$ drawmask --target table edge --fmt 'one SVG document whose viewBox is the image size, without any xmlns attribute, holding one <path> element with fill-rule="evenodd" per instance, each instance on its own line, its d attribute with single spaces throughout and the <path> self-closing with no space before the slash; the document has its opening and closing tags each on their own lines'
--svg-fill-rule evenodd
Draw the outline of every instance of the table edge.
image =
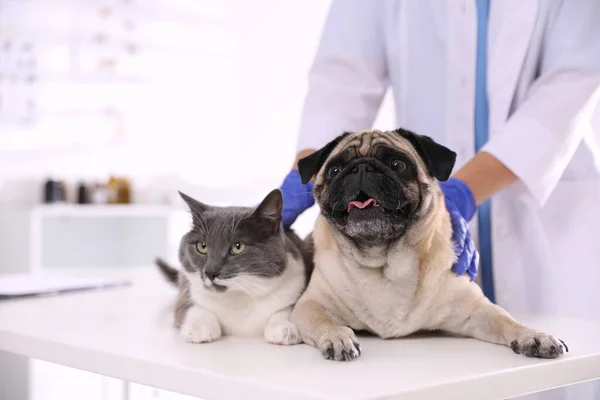
<svg viewBox="0 0 600 400">
<path fill-rule="evenodd" d="M 283 386 L 255 383 L 248 379 L 233 378 L 209 371 L 200 372 L 184 368 L 173 368 L 148 361 L 85 348 L 75 348 L 66 344 L 24 334 L 0 330 L 0 350 L 115 378 L 179 393 L 209 399 L 237 399 L 242 392 L 247 400 L 263 400 L 267 398 L 284 398 L 294 400 L 330 399 L 330 397 L 307 391 L 291 390 Z M 600 353 L 568 359 L 563 359 L 554 365 L 554 360 L 549 360 L 544 364 L 530 365 L 503 372 L 475 375 L 465 378 L 442 382 L 430 387 L 418 388 L 410 391 L 366 398 L 372 400 L 399 400 L 451 398 L 490 398 L 489 387 L 498 386 L 498 379 L 502 380 L 501 390 L 494 394 L 494 398 L 503 399 L 574 384 L 596 379 L 600 379 Z M 89 359 L 94 359 L 97 365 L 90 366 Z M 72 354 L 74 350 L 80 353 L 75 358 Z M 550 386 L 545 382 L 549 380 L 554 383 Z M 544 382 L 539 379 L 540 375 L 544 375 Z M 150 372 L 139 373 L 142 369 Z"/>
</svg>

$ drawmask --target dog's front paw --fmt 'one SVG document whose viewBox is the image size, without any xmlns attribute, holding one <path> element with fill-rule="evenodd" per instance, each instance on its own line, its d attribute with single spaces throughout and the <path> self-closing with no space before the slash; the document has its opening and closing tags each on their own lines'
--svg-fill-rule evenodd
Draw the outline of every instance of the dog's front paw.
<svg viewBox="0 0 600 400">
<path fill-rule="evenodd" d="M 222 335 L 221 327 L 216 317 L 209 313 L 200 310 L 190 309 L 187 314 L 180 330 L 181 335 L 184 340 L 190 343 L 205 343 L 214 341 L 220 338 Z"/>
<path fill-rule="evenodd" d="M 329 330 L 321 336 L 317 343 L 317 347 L 321 352 L 325 359 L 340 361 L 350 361 L 360 356 L 361 352 L 360 345 L 353 330 L 347 327 L 338 326 L 333 329 Z"/>
<path fill-rule="evenodd" d="M 265 330 L 264 335 L 266 340 L 270 343 L 280 345 L 293 345 L 298 344 L 302 342 L 300 335 L 297 328 L 295 324 L 289 321 L 280 321 L 282 322 L 268 324 Z"/>
<path fill-rule="evenodd" d="M 566 350 L 568 353 L 568 348 L 564 341 L 546 333 L 531 330 L 511 342 L 511 347 L 514 352 L 518 354 L 522 354 L 529 357 L 546 358 L 556 358 L 564 354 Z"/>
</svg>

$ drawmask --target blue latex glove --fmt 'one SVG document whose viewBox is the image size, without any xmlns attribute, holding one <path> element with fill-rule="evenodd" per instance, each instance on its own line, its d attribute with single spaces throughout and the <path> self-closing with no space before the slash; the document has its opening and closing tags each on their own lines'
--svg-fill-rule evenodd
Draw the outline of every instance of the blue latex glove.
<svg viewBox="0 0 600 400">
<path fill-rule="evenodd" d="M 450 215 L 453 232 L 452 239 L 455 245 L 455 252 L 459 258 L 452 269 L 459 276 L 467 272 L 471 279 L 474 280 L 478 272 L 479 255 L 477 251 L 470 232 L 467 226 L 467 222 L 472 219 L 477 209 L 477 206 L 473 194 L 467 185 L 461 180 L 455 178 L 451 178 L 444 182 L 440 182 L 440 186 L 445 196 L 446 207 Z"/>
<path fill-rule="evenodd" d="M 306 184 L 302 184 L 298 171 L 292 170 L 285 178 L 280 188 L 283 199 L 282 224 L 284 229 L 288 229 L 303 212 L 314 205 L 315 201 L 313 195 L 313 185 L 311 181 Z"/>
</svg>

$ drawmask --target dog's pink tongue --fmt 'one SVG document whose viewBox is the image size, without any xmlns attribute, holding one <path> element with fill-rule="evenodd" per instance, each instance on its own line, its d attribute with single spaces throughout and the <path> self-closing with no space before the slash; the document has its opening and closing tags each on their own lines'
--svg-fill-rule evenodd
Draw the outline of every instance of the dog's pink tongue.
<svg viewBox="0 0 600 400">
<path fill-rule="evenodd" d="M 371 205 L 376 205 L 376 201 L 372 198 L 369 199 L 364 202 L 356 201 L 354 201 L 350 202 L 348 206 L 348 211 L 355 207 L 360 208 L 358 209 L 363 209 L 368 206 Z"/>
</svg>

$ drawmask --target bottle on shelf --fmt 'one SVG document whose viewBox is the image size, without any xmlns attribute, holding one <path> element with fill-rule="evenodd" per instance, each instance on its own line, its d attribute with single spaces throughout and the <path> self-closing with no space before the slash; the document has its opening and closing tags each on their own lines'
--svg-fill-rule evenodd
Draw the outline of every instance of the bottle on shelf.
<svg viewBox="0 0 600 400">
<path fill-rule="evenodd" d="M 90 200 L 88 188 L 84 182 L 80 181 L 77 186 L 77 204 L 89 204 Z"/>
<path fill-rule="evenodd" d="M 118 182 L 117 178 L 113 175 L 111 174 L 107 183 L 106 182 L 106 187 L 108 199 L 108 203 L 111 204 L 117 204 L 118 188 Z"/>
<path fill-rule="evenodd" d="M 90 196 L 91 203 L 96 204 L 108 204 L 108 191 L 105 185 L 101 183 L 95 183 L 92 187 L 91 191 Z"/>
<path fill-rule="evenodd" d="M 55 192 L 54 194 L 55 188 L 55 183 L 51 178 L 47 178 L 43 186 L 43 203 L 48 204 L 52 203 L 54 202 Z"/>
<path fill-rule="evenodd" d="M 117 188 L 117 204 L 131 204 L 131 186 L 128 178 L 122 177 L 117 180 L 118 183 Z"/>
</svg>

